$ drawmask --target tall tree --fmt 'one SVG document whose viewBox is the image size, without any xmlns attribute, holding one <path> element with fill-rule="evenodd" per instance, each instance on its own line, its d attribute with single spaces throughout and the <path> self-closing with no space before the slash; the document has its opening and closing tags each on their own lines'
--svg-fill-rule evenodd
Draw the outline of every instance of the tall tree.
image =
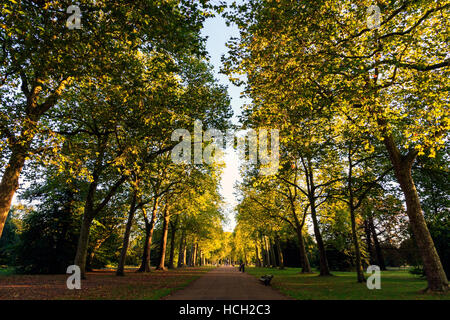
<svg viewBox="0 0 450 320">
<path fill-rule="evenodd" d="M 254 98 L 265 97 L 259 101 L 280 103 L 289 107 L 302 109 L 301 100 L 285 103 L 288 98 L 309 96 L 313 93 L 328 102 L 310 110 L 317 114 L 328 108 L 335 117 L 358 116 L 358 123 L 353 129 L 365 128 L 364 132 L 382 141 L 389 156 L 398 183 L 405 199 L 409 219 L 426 271 L 429 291 L 448 291 L 448 282 L 425 221 L 418 195 L 411 173 L 412 166 L 417 156 L 426 153 L 433 158 L 448 137 L 448 88 L 450 62 L 445 50 L 447 38 L 440 30 L 443 21 L 447 21 L 449 4 L 441 1 L 396 1 L 380 4 L 382 17 L 376 27 L 368 26 L 366 12 L 372 1 L 332 1 L 326 2 L 292 1 L 263 1 L 255 0 L 241 6 L 236 5 L 237 10 L 229 16 L 230 20 L 238 24 L 241 31 L 241 38 L 231 43 L 230 57 L 225 67 L 246 74 Z M 263 92 L 272 93 L 270 97 Z"/>
<path fill-rule="evenodd" d="M 0 133 L 2 157 L 4 164 L 3 173 L 0 183 L 0 236 L 2 231 L 12 199 L 18 187 L 21 172 L 26 160 L 41 152 L 40 147 L 45 141 L 49 113 L 60 101 L 65 89 L 88 77 L 100 79 L 107 74 L 111 77 L 121 73 L 125 66 L 122 59 L 122 55 L 131 51 L 147 50 L 149 47 L 158 52 L 167 52 L 177 55 L 187 53 L 199 53 L 203 51 L 203 41 L 199 33 L 206 15 L 204 8 L 207 2 L 194 3 L 190 1 L 152 1 L 142 0 L 130 2 L 100 1 L 81 1 L 79 7 L 82 14 L 81 29 L 70 30 L 66 25 L 69 16 L 66 12 L 72 1 L 8 1 L 2 4 L 0 19 L 0 38 L 2 42 L 2 49 L 0 53 L 0 68 L 2 76 L 0 82 Z"/>
</svg>

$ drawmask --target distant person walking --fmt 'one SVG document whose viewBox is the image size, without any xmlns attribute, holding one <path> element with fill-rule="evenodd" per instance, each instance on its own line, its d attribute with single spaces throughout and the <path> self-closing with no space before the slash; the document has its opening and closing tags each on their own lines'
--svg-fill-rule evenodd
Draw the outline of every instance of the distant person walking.
<svg viewBox="0 0 450 320">
<path fill-rule="evenodd" d="M 245 264 L 242 260 L 240 261 L 239 270 L 241 272 L 245 272 Z"/>
</svg>

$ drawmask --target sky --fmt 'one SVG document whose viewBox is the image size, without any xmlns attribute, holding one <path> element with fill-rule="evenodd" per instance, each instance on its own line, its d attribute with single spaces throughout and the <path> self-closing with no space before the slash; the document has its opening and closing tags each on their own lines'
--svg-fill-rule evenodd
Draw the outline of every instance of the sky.
<svg viewBox="0 0 450 320">
<path fill-rule="evenodd" d="M 225 75 L 219 73 L 221 66 L 221 56 L 227 53 L 226 42 L 232 37 L 238 37 L 239 33 L 238 28 L 234 25 L 228 27 L 225 23 L 225 19 L 217 15 L 216 17 L 207 19 L 201 34 L 208 37 L 206 47 L 210 57 L 210 62 L 214 68 L 215 78 L 222 84 L 228 86 L 228 93 L 231 99 L 231 104 L 234 114 L 232 120 L 233 124 L 238 124 L 238 117 L 241 112 L 241 108 L 247 101 L 239 96 L 243 89 L 232 84 Z M 239 167 L 239 160 L 236 151 L 230 148 L 226 148 L 224 157 L 225 167 L 222 176 L 220 188 L 220 192 L 225 202 L 224 213 L 227 215 L 228 221 L 224 228 L 225 231 L 233 231 L 235 224 L 233 207 L 237 204 L 237 200 L 234 194 L 234 184 L 240 180 Z"/>
</svg>

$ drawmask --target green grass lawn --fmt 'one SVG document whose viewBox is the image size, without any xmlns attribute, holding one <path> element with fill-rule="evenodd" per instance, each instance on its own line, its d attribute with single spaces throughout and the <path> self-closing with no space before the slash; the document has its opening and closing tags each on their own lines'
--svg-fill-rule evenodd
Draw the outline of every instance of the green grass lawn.
<svg viewBox="0 0 450 320">
<path fill-rule="evenodd" d="M 14 269 L 13 267 L 1 266 L 0 267 L 0 276 L 5 276 L 14 274 Z"/>
<path fill-rule="evenodd" d="M 300 274 L 301 268 L 287 268 L 283 270 L 279 270 L 274 268 L 263 268 L 247 267 L 246 272 L 252 275 L 259 277 L 265 274 L 272 274 L 274 277 L 271 283 L 273 287 L 277 289 L 281 292 L 296 299 L 305 300 L 411 300 L 416 300 L 435 299 L 450 300 L 450 293 L 444 294 L 424 294 L 419 291 L 426 287 L 426 281 L 418 277 L 411 274 L 407 270 L 385 271 L 381 271 L 381 289 L 369 290 L 365 283 L 356 283 L 356 276 L 354 272 L 332 272 L 334 276 L 328 277 L 319 277 L 318 273 L 310 274 Z"/>
</svg>

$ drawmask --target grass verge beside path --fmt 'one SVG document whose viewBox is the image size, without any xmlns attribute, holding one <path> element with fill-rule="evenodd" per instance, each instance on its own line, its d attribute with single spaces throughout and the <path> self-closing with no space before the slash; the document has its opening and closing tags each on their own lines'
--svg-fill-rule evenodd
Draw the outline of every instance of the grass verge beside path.
<svg viewBox="0 0 450 320">
<path fill-rule="evenodd" d="M 272 286 L 281 292 L 296 299 L 303 300 L 437 300 L 450 300 L 450 293 L 442 294 L 424 294 L 419 292 L 426 287 L 426 281 L 404 270 L 394 271 L 381 271 L 381 289 L 368 290 L 366 283 L 356 283 L 356 276 L 354 272 L 332 272 L 334 276 L 328 277 L 319 277 L 318 273 L 310 274 L 300 274 L 301 268 L 287 268 L 283 270 L 279 270 L 274 268 L 261 268 L 249 267 L 245 269 L 249 274 L 259 277 L 265 274 L 273 274 Z"/>
<path fill-rule="evenodd" d="M 0 300 L 34 300 L 39 299 L 58 300 L 65 299 L 70 300 L 74 299 L 89 300 L 109 299 L 116 300 L 157 300 L 171 293 L 176 290 L 183 288 L 193 281 L 215 267 L 197 267 L 195 268 L 183 268 L 166 271 L 153 271 L 150 273 L 137 273 L 133 270 L 127 269 L 125 277 L 119 277 L 115 275 L 115 270 L 109 269 L 96 271 L 87 273 L 87 280 L 82 280 L 81 286 L 81 290 L 70 290 L 66 288 L 66 283 L 68 275 L 26 275 L 6 274 L 0 275 Z"/>
</svg>

